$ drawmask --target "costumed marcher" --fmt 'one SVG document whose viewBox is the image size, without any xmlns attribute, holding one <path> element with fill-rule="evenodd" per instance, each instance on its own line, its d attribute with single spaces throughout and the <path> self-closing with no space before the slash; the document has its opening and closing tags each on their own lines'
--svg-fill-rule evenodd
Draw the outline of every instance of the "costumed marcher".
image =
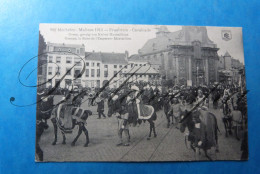
<svg viewBox="0 0 260 174">
<path fill-rule="evenodd" d="M 117 116 L 118 122 L 118 133 L 119 141 L 117 145 L 118 146 L 123 146 L 121 145 L 128 146 L 129 146 L 130 141 L 129 124 L 129 120 L 128 122 L 129 116 L 128 110 L 126 105 L 122 105 L 121 108 L 120 112 L 118 113 L 121 115 Z M 124 144 L 123 137 L 123 131 L 125 135 L 127 140 L 126 141 Z"/>
<path fill-rule="evenodd" d="M 42 89 L 37 92 L 37 101 L 39 101 L 39 103 L 37 105 L 36 124 L 36 153 L 38 156 L 39 161 L 43 161 L 43 152 L 39 144 L 40 140 L 41 137 L 45 129 L 48 129 L 47 118 L 48 120 L 51 116 L 51 114 L 53 106 L 53 98 L 54 96 L 48 94 L 49 89 Z"/>
<path fill-rule="evenodd" d="M 173 117 L 171 112 L 170 111 L 171 107 L 170 100 L 171 97 L 168 92 L 168 95 L 164 94 L 163 106 L 164 112 L 166 116 L 167 122 L 167 128 L 171 127 L 170 126 L 170 117 Z"/>
<path fill-rule="evenodd" d="M 170 108 L 169 113 L 172 112 L 173 117 L 175 120 L 175 126 L 178 130 L 179 129 L 178 124 L 180 119 L 180 115 L 181 111 L 180 104 L 178 101 L 178 99 L 174 97 L 171 104 Z M 172 124 L 174 124 L 173 121 Z"/>
<path fill-rule="evenodd" d="M 97 105 L 98 119 L 102 118 L 100 117 L 103 116 L 103 118 L 107 118 L 106 117 L 104 113 L 104 100 L 102 96 L 100 95 L 96 100 Z"/>
<path fill-rule="evenodd" d="M 205 95 L 203 93 L 202 88 L 199 88 L 197 92 L 198 94 L 196 98 L 196 100 L 195 104 L 198 105 L 198 109 L 199 108 L 203 106 L 207 107 L 207 99 L 205 99 Z"/>
</svg>

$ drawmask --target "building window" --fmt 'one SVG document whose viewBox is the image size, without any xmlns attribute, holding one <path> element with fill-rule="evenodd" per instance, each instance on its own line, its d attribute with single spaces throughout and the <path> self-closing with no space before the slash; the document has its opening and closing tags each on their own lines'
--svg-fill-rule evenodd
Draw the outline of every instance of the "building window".
<svg viewBox="0 0 260 174">
<path fill-rule="evenodd" d="M 95 65 L 95 63 L 93 61 L 91 65 L 93 68 Z"/>
<path fill-rule="evenodd" d="M 138 66 L 138 64 L 135 64 L 135 66 Z"/>
<path fill-rule="evenodd" d="M 81 59 L 79 58 L 75 58 L 75 65 L 77 66 L 81 66 Z"/>
<path fill-rule="evenodd" d="M 53 57 L 51 56 L 49 56 L 49 61 L 47 62 L 52 63 L 53 61 Z"/>
<path fill-rule="evenodd" d="M 114 71 L 114 75 L 115 75 L 116 78 L 118 76 L 116 75 L 115 74 L 117 74 L 117 71 Z"/>
<path fill-rule="evenodd" d="M 79 69 L 75 69 L 74 72 L 74 77 L 76 78 L 80 78 L 81 75 L 80 74 L 81 70 Z"/>
<path fill-rule="evenodd" d="M 86 69 L 86 73 L 85 76 L 88 77 L 89 77 L 89 69 Z"/>
<path fill-rule="evenodd" d="M 79 49 L 75 50 L 77 51 L 77 54 L 79 54 Z"/>
<path fill-rule="evenodd" d="M 97 63 L 97 67 L 100 67 L 100 63 Z"/>
<path fill-rule="evenodd" d="M 61 57 L 56 57 L 56 63 L 61 63 Z"/>
<path fill-rule="evenodd" d="M 97 69 L 97 77 L 100 77 L 100 69 Z"/>
<path fill-rule="evenodd" d="M 117 65 L 114 65 L 114 68 L 117 68 Z"/>
<path fill-rule="evenodd" d="M 95 75 L 95 70 L 93 69 L 91 69 L 91 77 L 94 77 Z"/>
<path fill-rule="evenodd" d="M 39 67 L 38 70 L 38 75 L 42 75 L 43 71 L 43 67 Z M 38 81 L 39 81 L 39 80 L 38 79 Z"/>
<path fill-rule="evenodd" d="M 86 62 L 86 66 L 89 66 L 89 62 Z"/>
<path fill-rule="evenodd" d="M 52 75 L 52 67 L 48 67 L 48 75 Z"/>
<path fill-rule="evenodd" d="M 66 68 L 66 71 L 67 75 L 71 75 L 71 71 L 70 68 Z"/>
<path fill-rule="evenodd" d="M 108 65 L 104 65 L 104 68 L 108 68 Z"/>
<path fill-rule="evenodd" d="M 122 65 L 119 65 L 119 68 L 122 68 Z"/>
<path fill-rule="evenodd" d="M 58 75 L 60 75 L 60 67 L 56 67 L 56 69 L 55 73 Z"/>
<path fill-rule="evenodd" d="M 66 63 L 71 64 L 72 62 L 72 58 L 70 57 L 66 57 Z"/>
<path fill-rule="evenodd" d="M 104 77 L 108 77 L 108 71 L 104 71 Z"/>
<path fill-rule="evenodd" d="M 55 86 L 59 83 L 58 87 L 59 85 L 60 87 L 60 79 L 55 79 Z"/>
<path fill-rule="evenodd" d="M 65 79 L 65 85 L 67 88 L 71 85 L 72 81 L 71 79 Z"/>
</svg>

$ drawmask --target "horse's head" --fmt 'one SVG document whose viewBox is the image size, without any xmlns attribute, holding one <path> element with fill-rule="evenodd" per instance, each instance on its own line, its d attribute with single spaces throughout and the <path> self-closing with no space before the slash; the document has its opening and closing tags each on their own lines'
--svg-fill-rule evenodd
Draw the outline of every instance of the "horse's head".
<svg viewBox="0 0 260 174">
<path fill-rule="evenodd" d="M 85 110 L 81 118 L 84 120 L 87 120 L 89 116 L 93 115 L 91 114 L 93 113 L 89 110 Z"/>
<path fill-rule="evenodd" d="M 190 112 L 186 110 L 184 112 L 183 111 L 181 115 L 180 126 L 180 131 L 183 133 L 185 131 L 186 127 L 187 127 L 189 131 L 192 131 L 193 127 L 194 129 L 195 124 L 197 121 L 198 113 L 193 111 L 194 112 Z"/>
</svg>

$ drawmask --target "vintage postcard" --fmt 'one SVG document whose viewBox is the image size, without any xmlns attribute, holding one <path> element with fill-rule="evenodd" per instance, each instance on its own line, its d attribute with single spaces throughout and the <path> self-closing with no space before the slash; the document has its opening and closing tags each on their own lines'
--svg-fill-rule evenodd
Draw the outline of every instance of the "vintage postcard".
<svg viewBox="0 0 260 174">
<path fill-rule="evenodd" d="M 36 135 L 36 148 L 35 157 L 36 161 L 50 162 L 79 161 L 109 161 L 132 162 L 163 161 L 248 160 L 247 121 L 247 108 L 244 59 L 242 33 L 242 28 L 236 27 L 178 26 L 154 25 L 66 24 L 40 24 L 39 33 L 39 53 L 38 57 Z"/>
</svg>

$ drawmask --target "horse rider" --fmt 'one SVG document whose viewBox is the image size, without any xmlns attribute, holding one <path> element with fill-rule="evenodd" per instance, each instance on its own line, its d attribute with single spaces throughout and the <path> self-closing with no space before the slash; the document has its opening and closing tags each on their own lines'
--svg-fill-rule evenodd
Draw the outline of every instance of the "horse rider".
<svg viewBox="0 0 260 174">
<path fill-rule="evenodd" d="M 196 100 L 195 104 L 197 105 L 198 103 L 198 107 L 207 106 L 208 105 L 207 100 L 206 98 L 205 100 L 205 94 L 204 96 L 202 88 L 199 88 L 197 92 L 198 94 L 196 98 Z"/>
</svg>

